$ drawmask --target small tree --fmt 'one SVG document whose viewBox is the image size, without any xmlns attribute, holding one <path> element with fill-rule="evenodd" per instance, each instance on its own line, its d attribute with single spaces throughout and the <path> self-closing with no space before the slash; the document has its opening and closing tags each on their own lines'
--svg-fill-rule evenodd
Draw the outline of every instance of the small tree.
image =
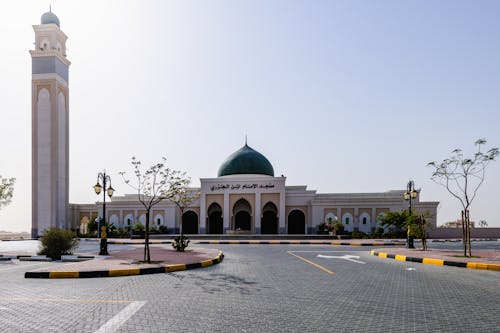
<svg viewBox="0 0 500 333">
<path fill-rule="evenodd" d="M 490 149 L 485 153 L 481 152 L 482 146 L 486 144 L 486 139 L 480 139 L 475 142 L 477 150 L 473 157 L 469 158 L 464 156 L 461 149 L 456 149 L 452 151 L 452 156 L 439 163 L 434 161 L 427 164 L 434 169 L 431 178 L 434 182 L 446 188 L 449 193 L 459 201 L 463 209 L 461 213 L 462 219 L 462 238 L 463 242 L 464 256 L 471 256 L 470 223 L 469 212 L 469 208 L 471 204 L 476 197 L 478 190 L 483 183 L 485 178 L 485 170 L 489 163 L 497 158 L 499 154 L 499 148 L 495 147 Z"/>
<path fill-rule="evenodd" d="M 489 226 L 488 225 L 487 221 L 485 220 L 480 220 L 479 222 L 479 226 L 484 228 L 485 227 Z"/>
<path fill-rule="evenodd" d="M 132 157 L 131 163 L 133 167 L 136 180 L 135 184 L 130 184 L 130 180 L 125 178 L 125 173 L 121 172 L 124 182 L 136 190 L 138 196 L 138 200 L 143 206 L 146 211 L 145 238 L 144 257 L 144 261 L 150 263 L 151 261 L 149 245 L 150 219 L 150 213 L 153 207 L 162 201 L 170 197 L 181 188 L 185 188 L 189 184 L 190 180 L 185 173 L 171 169 L 166 166 L 166 159 L 162 157 L 162 161 L 151 166 L 147 170 L 142 171 L 141 166 L 141 162 L 134 157 Z"/>
<path fill-rule="evenodd" d="M 8 205 L 11 201 L 13 194 L 14 188 L 15 178 L 3 178 L 0 174 L 0 208 L 3 206 Z"/>
</svg>

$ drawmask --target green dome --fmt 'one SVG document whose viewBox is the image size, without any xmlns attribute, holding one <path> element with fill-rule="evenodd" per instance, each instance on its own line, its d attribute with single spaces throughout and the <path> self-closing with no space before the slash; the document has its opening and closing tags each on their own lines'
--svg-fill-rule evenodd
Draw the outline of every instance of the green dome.
<svg viewBox="0 0 500 333">
<path fill-rule="evenodd" d="M 243 174 L 259 174 L 263 175 L 274 176 L 274 171 L 272 165 L 265 156 L 245 144 L 245 146 L 230 155 L 220 167 L 218 171 L 218 177 L 230 175 Z"/>
<path fill-rule="evenodd" d="M 55 14 L 50 11 L 45 13 L 41 16 L 41 24 L 56 24 L 59 28 L 60 26 L 60 22 L 58 18 Z"/>
</svg>

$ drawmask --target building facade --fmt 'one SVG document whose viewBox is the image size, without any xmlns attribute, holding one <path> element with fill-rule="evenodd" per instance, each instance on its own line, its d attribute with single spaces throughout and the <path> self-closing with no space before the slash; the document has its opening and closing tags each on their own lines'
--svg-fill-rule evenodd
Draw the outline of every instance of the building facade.
<svg viewBox="0 0 500 333">
<path fill-rule="evenodd" d="M 386 212 L 408 209 L 408 202 L 404 200 L 404 190 L 395 190 L 377 193 L 319 193 L 304 186 L 287 186 L 285 176 L 275 177 L 272 165 L 264 156 L 246 145 L 229 156 L 219 169 L 217 177 L 200 179 L 200 188 L 189 188 L 192 195 L 196 195 L 198 199 L 183 209 L 169 200 L 156 205 L 149 219 L 155 227 L 165 226 L 170 233 L 203 234 L 316 234 L 320 224 L 333 220 L 339 220 L 347 231 L 360 231 L 368 234 L 375 231 L 380 225 L 379 220 Z M 144 224 L 146 219 L 144 210 L 138 202 L 136 194 L 129 194 L 119 197 L 114 197 L 106 205 L 106 214 L 109 218 L 109 222 L 120 228 L 132 226 L 137 223 Z M 73 228 L 79 228 L 82 233 L 86 232 L 85 226 L 89 221 L 101 215 L 102 205 L 98 204 L 71 205 Z M 412 208 L 418 212 L 430 212 L 430 226 L 435 228 L 438 202 L 420 202 L 420 190 L 412 201 Z"/>
</svg>

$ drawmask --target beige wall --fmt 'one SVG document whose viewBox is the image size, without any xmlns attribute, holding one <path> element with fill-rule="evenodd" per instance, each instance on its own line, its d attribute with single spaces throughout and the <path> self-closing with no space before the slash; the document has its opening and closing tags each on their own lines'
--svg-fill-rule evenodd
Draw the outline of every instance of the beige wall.
<svg viewBox="0 0 500 333">
<path fill-rule="evenodd" d="M 207 194 L 206 197 L 206 209 L 208 214 L 208 210 L 211 204 L 216 203 L 220 206 L 223 211 L 224 207 L 224 195 L 222 194 Z"/>
<path fill-rule="evenodd" d="M 265 193 L 261 194 L 261 212 L 263 208 L 268 202 L 272 202 L 277 208 L 278 210 L 278 214 L 279 216 L 280 198 L 280 194 L 278 193 Z"/>
<path fill-rule="evenodd" d="M 253 217 L 255 210 L 255 194 L 251 193 L 253 194 L 230 194 L 229 197 L 229 202 L 230 216 L 234 215 L 233 214 L 233 208 L 236 202 L 241 199 L 244 199 L 248 201 L 251 207 L 251 214 Z"/>
</svg>

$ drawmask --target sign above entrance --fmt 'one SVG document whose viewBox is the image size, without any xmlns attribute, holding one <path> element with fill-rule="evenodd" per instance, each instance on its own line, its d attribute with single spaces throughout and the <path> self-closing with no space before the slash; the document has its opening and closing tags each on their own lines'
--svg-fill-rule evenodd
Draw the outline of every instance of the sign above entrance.
<svg viewBox="0 0 500 333">
<path fill-rule="evenodd" d="M 275 185 L 271 183 L 265 184 L 250 183 L 246 183 L 244 184 L 219 184 L 211 186 L 210 189 L 212 192 L 214 191 L 232 189 L 230 190 L 251 189 L 268 189 L 275 188 Z"/>
</svg>

